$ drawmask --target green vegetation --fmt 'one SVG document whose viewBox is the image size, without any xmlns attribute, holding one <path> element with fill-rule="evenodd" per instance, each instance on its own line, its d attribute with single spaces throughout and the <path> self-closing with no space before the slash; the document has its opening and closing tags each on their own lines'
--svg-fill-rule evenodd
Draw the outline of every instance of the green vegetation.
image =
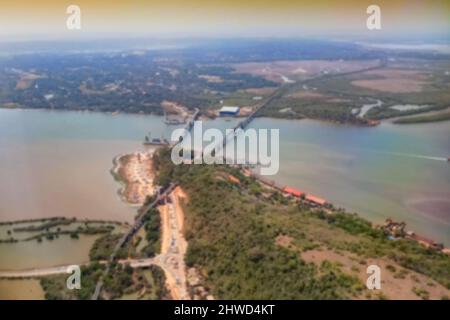
<svg viewBox="0 0 450 320">
<path fill-rule="evenodd" d="M 167 299 L 170 295 L 166 287 L 166 280 L 164 272 L 162 269 L 156 266 L 151 266 L 149 269 L 151 273 L 150 275 L 151 275 L 153 282 L 153 287 L 155 288 L 154 293 L 155 291 L 155 299 Z"/>
<path fill-rule="evenodd" d="M 36 55 L 18 55 L 4 61 L 4 67 L 0 73 L 0 107 L 49 108 L 54 109 L 163 114 L 162 101 L 173 101 L 190 109 L 199 108 L 203 111 L 220 106 L 220 100 L 225 104 L 254 105 L 253 95 L 244 90 L 269 87 L 276 88 L 280 85 L 261 76 L 235 71 L 233 64 L 247 62 L 266 62 L 292 60 L 315 60 L 336 61 L 340 59 L 360 61 L 365 60 L 384 59 L 387 54 L 380 49 L 369 50 L 354 44 L 301 40 L 291 41 L 271 40 L 261 41 L 248 39 L 244 44 L 239 41 L 226 41 L 230 47 L 212 42 L 211 46 L 189 44 L 185 49 L 172 50 L 144 51 L 140 54 L 125 53 L 114 55 L 100 53 L 85 55 L 62 54 L 57 56 L 44 54 Z M 449 76 L 442 71 L 449 68 L 448 56 L 422 53 L 399 53 L 380 70 L 388 71 L 385 75 L 378 73 L 362 73 L 354 72 L 339 76 L 323 73 L 317 78 L 299 82 L 291 87 L 298 89 L 305 85 L 316 93 L 327 96 L 318 100 L 306 97 L 294 98 L 288 95 L 282 95 L 273 101 L 260 115 L 281 118 L 309 118 L 361 125 L 367 124 L 367 120 L 361 119 L 352 113 L 352 109 L 360 108 L 364 101 L 375 98 L 384 101 L 383 106 L 371 109 L 365 116 L 369 119 L 380 119 L 424 112 L 448 107 L 450 100 Z M 387 83 L 383 89 L 355 85 L 352 81 L 390 79 L 394 85 Z M 428 109 L 403 111 L 391 109 L 393 104 L 407 104 L 430 105 Z M 397 92 L 391 88 L 402 82 L 412 83 L 412 89 L 402 88 Z M 399 70 L 411 73 L 394 73 Z"/>
<path fill-rule="evenodd" d="M 109 234 L 115 229 L 115 225 L 121 224 L 117 222 L 98 221 L 94 221 L 70 219 L 62 217 L 56 217 L 46 219 L 10 222 L 3 223 L 3 225 L 12 225 L 17 226 L 10 230 L 7 231 L 8 238 L 4 239 L 0 239 L 0 243 L 10 243 L 22 241 L 32 241 L 36 240 L 41 243 L 42 239 L 52 240 L 62 235 L 68 235 L 73 239 L 78 239 L 80 234 L 88 235 L 105 234 Z"/>
<path fill-rule="evenodd" d="M 30 232 L 47 230 L 47 231 L 51 228 L 62 225 L 68 225 L 76 221 L 76 219 L 58 218 L 56 218 L 42 223 L 38 225 L 31 225 L 26 227 L 22 227 L 14 228 L 13 231 L 16 232 Z"/>
<path fill-rule="evenodd" d="M 189 196 L 189 202 L 184 204 L 186 224 L 186 237 L 189 243 L 186 259 L 187 265 L 197 267 L 205 277 L 205 287 L 211 288 L 213 295 L 220 299 L 333 299 L 361 297 L 365 285 L 354 274 L 344 272 L 339 264 L 332 261 L 318 263 L 308 263 L 302 258 L 302 254 L 311 250 L 327 250 L 344 257 L 357 256 L 364 265 L 367 258 L 383 258 L 410 270 L 425 274 L 450 289 L 450 257 L 433 249 L 428 249 L 413 241 L 404 239 L 389 242 L 381 230 L 376 229 L 367 221 L 355 215 L 336 210 L 331 213 L 280 200 L 270 192 L 254 187 L 254 180 L 243 176 L 238 170 L 226 166 L 186 165 L 173 166 L 169 159 L 168 150 L 161 150 L 157 156 L 160 173 L 157 179 L 178 181 Z M 242 181 L 239 186 L 220 178 L 223 171 L 231 173 Z M 288 246 L 278 242 L 279 235 L 287 237 L 292 240 Z"/>
<path fill-rule="evenodd" d="M 45 298 L 48 300 L 71 300 L 75 299 L 86 300 L 90 299 L 95 288 L 96 284 L 102 273 L 104 266 L 98 263 L 91 263 L 90 265 L 81 267 L 81 289 L 73 290 L 69 290 L 66 285 L 67 275 L 58 275 L 41 278 L 40 284 L 45 292 Z"/>
<path fill-rule="evenodd" d="M 126 264 L 120 265 L 122 264 L 114 263 L 110 265 L 110 271 L 104 279 L 104 291 L 108 292 L 109 298 L 112 299 L 117 298 L 121 296 L 128 291 L 133 284 L 133 280 L 132 278 L 133 272 L 133 268 Z"/>
<path fill-rule="evenodd" d="M 450 111 L 446 111 L 448 112 L 442 112 L 433 114 L 417 116 L 413 117 L 402 118 L 394 120 L 393 123 L 398 124 L 407 124 L 424 123 L 433 122 L 446 121 L 450 120 Z"/>
<path fill-rule="evenodd" d="M 63 219 L 64 218 L 58 217 L 51 217 L 49 218 L 30 219 L 17 220 L 11 221 L 2 221 L 0 222 L 0 226 L 7 225 L 15 225 L 27 223 L 31 223 L 40 222 L 44 223 L 45 222 Z"/>
<path fill-rule="evenodd" d="M 261 77 L 235 73 L 233 68 L 224 63 L 231 55 L 220 52 L 212 61 L 204 55 L 205 47 L 196 52 L 189 50 L 185 53 L 182 49 L 174 58 L 166 58 L 173 55 L 172 51 L 162 51 L 155 55 L 154 51 L 144 52 L 141 56 L 127 53 L 114 55 L 100 53 L 85 55 L 81 54 L 41 55 L 19 55 L 5 61 L 0 76 L 0 106 L 7 107 L 40 108 L 74 110 L 88 110 L 95 111 L 163 114 L 161 103 L 166 100 L 173 101 L 192 109 L 196 107 L 205 108 L 217 103 L 222 97 L 242 89 L 275 86 L 276 84 Z M 221 81 L 208 81 L 208 77 L 219 78 Z M 236 52 L 234 56 L 243 54 Z"/>
<path fill-rule="evenodd" d="M 363 72 L 355 72 L 350 74 L 335 76 L 323 76 L 299 82 L 290 86 L 286 93 L 271 102 L 269 108 L 265 109 L 261 115 L 280 118 L 300 118 L 305 117 L 345 123 L 363 124 L 369 119 L 382 119 L 410 115 L 447 108 L 450 103 L 450 94 L 449 77 L 441 71 L 448 69 L 450 65 L 449 59 L 434 59 L 428 57 L 422 60 L 399 59 L 395 62 L 388 62 L 387 66 L 377 69 L 379 73 Z M 384 105 L 370 109 L 362 120 L 351 111 L 364 105 L 363 104 L 380 99 Z M 370 87 L 357 86 L 354 82 L 362 80 L 367 82 L 381 80 L 386 81 L 379 91 Z M 425 108 L 406 110 L 398 110 L 389 108 L 394 105 L 406 105 L 408 104 L 429 106 Z M 431 117 L 430 121 L 443 120 L 449 115 L 444 115 L 440 117 Z"/>
<path fill-rule="evenodd" d="M 334 103 L 323 101 L 304 99 L 299 99 L 284 97 L 283 98 L 274 100 L 265 108 L 261 114 L 263 116 L 291 119 L 296 119 L 307 118 L 324 120 L 342 123 L 350 123 L 363 125 L 366 124 L 366 120 L 359 118 L 351 112 L 355 108 L 360 107 L 360 105 L 351 103 Z"/>
<path fill-rule="evenodd" d="M 432 105 L 428 107 L 419 109 L 413 109 L 404 111 L 400 111 L 389 107 L 393 104 L 389 104 L 391 105 L 386 105 L 382 107 L 377 107 L 372 109 L 367 112 L 366 117 L 374 119 L 384 119 L 396 117 L 400 117 L 418 114 L 425 112 L 435 111 L 440 110 L 446 107 L 446 105 L 436 106 L 437 105 Z"/>
<path fill-rule="evenodd" d="M 165 286 L 165 276 L 163 271 L 157 266 L 152 266 L 146 269 L 134 270 L 128 265 L 113 263 L 109 274 L 104 280 L 104 297 L 111 299 L 126 298 L 127 295 L 132 295 L 134 299 L 144 299 L 159 300 L 168 298 L 169 294 Z M 49 300 L 72 300 L 76 299 L 83 300 L 87 300 L 91 299 L 93 293 L 97 282 L 101 275 L 105 267 L 98 263 L 91 263 L 90 265 L 81 267 L 81 289 L 68 290 L 66 285 L 67 275 L 60 275 L 45 277 L 41 278 L 40 284 L 45 292 L 45 298 Z"/>
<path fill-rule="evenodd" d="M 124 235 L 120 234 L 106 234 L 95 241 L 90 251 L 89 255 L 91 261 L 108 260 L 113 251 L 114 248 L 120 239 Z M 126 257 L 128 252 L 124 249 L 119 251 L 118 257 Z"/>
<path fill-rule="evenodd" d="M 113 272 L 109 275 L 105 281 L 105 285 L 104 289 L 110 299 L 122 299 L 145 300 L 157 300 L 168 299 L 170 296 L 165 286 L 165 276 L 163 270 L 156 266 L 150 266 L 149 268 L 134 270 L 126 265 L 122 266 L 116 265 L 113 266 Z"/>
<path fill-rule="evenodd" d="M 152 257 L 156 255 L 160 251 L 161 223 L 160 214 L 158 210 L 153 208 L 148 212 L 146 213 L 145 220 L 144 229 L 145 227 L 147 244 L 142 250 L 142 253 L 147 257 Z"/>
<path fill-rule="evenodd" d="M 422 288 L 420 288 L 414 287 L 413 290 L 414 293 L 418 296 L 424 300 L 429 300 L 429 292 L 426 290 Z"/>
<path fill-rule="evenodd" d="M 78 239 L 80 234 L 90 235 L 110 233 L 115 227 L 109 226 L 105 226 L 103 227 L 90 227 L 82 229 L 72 230 L 66 230 L 51 232 L 42 233 L 20 240 L 23 241 L 30 241 L 43 238 L 44 237 L 49 240 L 54 240 L 52 239 L 57 238 L 61 235 L 69 235 L 73 239 Z"/>
<path fill-rule="evenodd" d="M 125 299 L 129 298 L 138 299 L 167 299 L 169 295 L 165 287 L 165 278 L 164 273 L 159 267 L 153 266 L 144 270 L 135 270 L 127 264 L 118 263 L 118 259 L 124 259 L 131 256 L 136 256 L 135 247 L 129 241 L 128 245 L 122 248 L 117 252 L 115 261 L 111 263 L 109 272 L 103 280 L 104 284 L 101 298 L 112 299 Z M 62 275 L 47 277 L 41 279 L 41 284 L 46 294 L 46 299 L 90 299 L 94 291 L 97 282 L 101 276 L 105 269 L 104 263 L 109 260 L 112 253 L 119 240 L 123 237 L 123 234 L 108 232 L 94 242 L 89 254 L 91 262 L 88 266 L 83 266 L 81 269 L 82 277 L 81 290 L 67 290 L 66 283 L 67 276 Z M 148 246 L 144 248 L 144 252 L 148 255 L 154 255 L 159 248 L 159 212 L 156 210 L 151 210 L 147 215 L 145 226 L 146 230 Z M 78 233 L 72 232 L 71 237 L 77 237 Z M 48 235 L 53 238 L 53 233 Z"/>
</svg>

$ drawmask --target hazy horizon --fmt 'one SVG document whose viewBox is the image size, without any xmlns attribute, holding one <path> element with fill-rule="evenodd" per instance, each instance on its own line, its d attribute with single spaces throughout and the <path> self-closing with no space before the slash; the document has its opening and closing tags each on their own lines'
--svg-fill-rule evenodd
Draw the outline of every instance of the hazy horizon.
<svg viewBox="0 0 450 320">
<path fill-rule="evenodd" d="M 116 37 L 117 35 L 173 38 L 184 37 L 200 37 L 204 38 L 219 37 L 315 37 L 321 36 L 383 38 L 404 37 L 414 39 L 433 37 L 450 38 L 450 2 L 438 0 L 430 1 L 363 1 L 347 0 L 336 3 L 320 0 L 315 1 L 261 0 L 239 1 L 235 0 L 221 1 L 190 0 L 184 1 L 137 0 L 132 2 L 126 1 L 84 0 L 70 1 L 42 0 L 39 5 L 29 0 L 19 0 L 9 3 L 3 3 L 0 13 L 0 34 L 2 40 L 90 39 L 100 35 L 104 37 Z M 70 31 L 66 29 L 67 7 L 73 3 L 81 7 L 82 30 Z M 381 9 L 382 30 L 370 31 L 366 28 L 367 7 L 372 4 L 377 4 Z"/>
</svg>

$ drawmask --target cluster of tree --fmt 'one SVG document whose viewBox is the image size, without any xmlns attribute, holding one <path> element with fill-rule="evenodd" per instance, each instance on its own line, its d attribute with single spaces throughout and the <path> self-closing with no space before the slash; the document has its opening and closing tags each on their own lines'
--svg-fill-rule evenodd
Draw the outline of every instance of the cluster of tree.
<svg viewBox="0 0 450 320">
<path fill-rule="evenodd" d="M 122 54 L 113 55 L 112 54 L 95 54 L 37 55 L 15 56 L 5 62 L 5 67 L 0 75 L 1 88 L 0 97 L 0 104 L 12 104 L 29 108 L 43 108 L 100 111 L 111 112 L 118 111 L 134 113 L 145 113 L 162 114 L 161 102 L 165 100 L 174 101 L 191 108 L 210 105 L 210 100 L 204 96 L 204 92 L 209 91 L 229 92 L 247 88 L 268 86 L 275 84 L 262 78 L 245 74 L 235 74 L 231 67 L 199 66 L 195 63 L 183 60 L 183 55 L 177 61 L 170 63 L 161 63 L 150 53 L 142 55 Z M 29 83 L 20 89 L 15 87 L 24 75 L 16 70 L 28 71 L 33 70 L 33 79 L 25 80 Z M 220 82 L 209 82 L 199 76 L 208 73 L 219 76 L 224 80 Z"/>
<path fill-rule="evenodd" d="M 122 234 L 106 234 L 96 240 L 90 250 L 89 255 L 91 261 L 108 260 L 116 245 L 119 240 L 122 236 Z"/>
<path fill-rule="evenodd" d="M 205 286 L 211 288 L 215 297 L 228 299 L 331 299 L 363 297 L 364 284 L 353 274 L 342 271 L 340 267 L 330 262 L 319 265 L 305 262 L 298 253 L 320 247 L 351 253 L 364 259 L 385 257 L 405 268 L 424 274 L 449 288 L 450 257 L 435 250 L 425 248 L 416 242 L 406 239 L 391 241 L 379 230 L 373 228 L 371 223 L 354 214 L 338 211 L 332 214 L 277 200 L 276 196 L 267 198 L 251 191 L 254 180 L 240 174 L 239 170 L 225 166 L 198 165 L 174 166 L 171 162 L 166 150 L 158 153 L 160 173 L 164 176 L 159 179 L 177 181 L 189 195 L 189 201 L 186 205 L 186 237 L 189 243 L 186 259 L 187 266 L 196 266 L 205 276 Z M 219 177 L 224 170 L 239 178 L 241 182 L 239 187 Z M 279 235 L 290 235 L 292 246 L 288 247 L 276 243 Z"/>
<path fill-rule="evenodd" d="M 295 99 L 285 97 L 273 100 L 261 113 L 260 116 L 267 116 L 279 118 L 286 118 L 290 119 L 295 118 L 299 119 L 304 118 L 318 119 L 342 123 L 348 123 L 360 125 L 364 125 L 367 124 L 367 120 L 359 117 L 352 113 L 352 109 L 360 107 L 360 105 L 349 103 L 337 103 L 314 101 L 303 99 Z M 285 109 L 282 113 L 279 111 Z"/>
<path fill-rule="evenodd" d="M 133 285 L 133 268 L 126 264 L 112 263 L 110 267 L 110 271 L 104 279 L 104 289 L 107 293 L 111 300 L 119 297 L 123 295 L 127 290 L 127 289 Z"/>
<path fill-rule="evenodd" d="M 146 213 L 145 217 L 145 221 L 144 228 L 146 232 L 146 236 L 147 244 L 142 251 L 146 257 L 153 257 L 158 253 L 160 249 L 161 227 L 161 223 L 160 214 L 158 210 L 153 208 Z"/>
<path fill-rule="evenodd" d="M 104 268 L 101 264 L 95 262 L 81 268 L 81 288 L 76 290 L 69 290 L 66 283 L 67 275 L 60 275 L 45 277 L 41 278 L 40 283 L 45 293 L 45 298 L 49 300 L 71 300 L 75 299 L 84 300 L 88 300 L 92 297 L 96 284 L 102 273 Z"/>
</svg>

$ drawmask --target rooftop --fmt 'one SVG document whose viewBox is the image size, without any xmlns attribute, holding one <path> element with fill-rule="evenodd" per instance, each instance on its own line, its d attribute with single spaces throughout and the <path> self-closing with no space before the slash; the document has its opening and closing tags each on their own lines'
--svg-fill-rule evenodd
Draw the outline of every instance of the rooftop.
<svg viewBox="0 0 450 320">
<path fill-rule="evenodd" d="M 220 110 L 220 112 L 229 112 L 236 113 L 238 112 L 240 108 L 237 106 L 223 106 Z"/>
</svg>

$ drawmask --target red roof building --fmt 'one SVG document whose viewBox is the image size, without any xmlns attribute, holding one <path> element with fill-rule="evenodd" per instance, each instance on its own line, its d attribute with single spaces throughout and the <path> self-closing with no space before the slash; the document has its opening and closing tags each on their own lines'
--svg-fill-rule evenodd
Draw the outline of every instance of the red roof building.
<svg viewBox="0 0 450 320">
<path fill-rule="evenodd" d="M 326 204 L 326 200 L 316 196 L 308 194 L 309 195 L 306 195 L 305 199 L 316 204 L 321 205 L 321 206 Z"/>
<path fill-rule="evenodd" d="M 304 193 L 294 188 L 293 188 L 286 186 L 285 188 L 284 186 L 283 192 L 286 193 L 287 193 L 296 197 L 301 197 Z"/>
</svg>

